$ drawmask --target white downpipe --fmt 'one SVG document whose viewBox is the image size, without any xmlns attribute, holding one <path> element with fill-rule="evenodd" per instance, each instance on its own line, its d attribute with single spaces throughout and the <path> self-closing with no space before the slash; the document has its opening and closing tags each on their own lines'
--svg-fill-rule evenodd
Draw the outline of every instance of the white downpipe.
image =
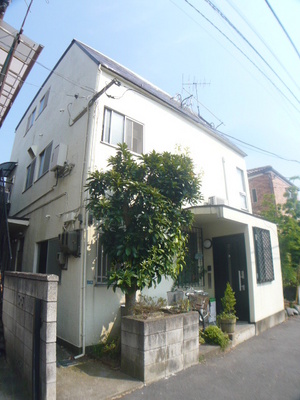
<svg viewBox="0 0 300 400">
<path fill-rule="evenodd" d="M 229 201 L 228 192 L 227 179 L 226 170 L 225 159 L 226 158 L 222 157 L 223 172 L 224 178 L 225 190 L 227 203 Z"/>
<path fill-rule="evenodd" d="M 81 291 L 82 295 L 81 304 L 81 331 L 82 353 L 73 358 L 77 359 L 85 356 L 86 344 L 86 271 L 87 255 L 88 233 L 88 214 L 89 213 L 85 212 L 83 236 L 83 252 L 82 263 L 81 286 Z M 90 125 L 90 109 L 88 106 L 87 113 L 87 122 L 86 135 L 84 149 L 84 155 L 80 193 L 81 202 L 80 206 L 81 210 L 84 210 L 84 188 L 85 182 L 88 172 L 88 167 L 87 163 L 88 159 L 94 159 L 94 155 L 92 158 L 91 154 L 93 139 L 93 134 L 92 129 Z M 98 74 L 98 79 L 97 86 L 99 86 L 100 82 L 101 73 L 103 73 L 99 67 Z"/>
<path fill-rule="evenodd" d="M 81 327 L 82 349 L 82 353 L 74 357 L 76 359 L 83 357 L 85 355 L 86 341 L 86 321 L 85 317 L 86 297 L 86 259 L 87 249 L 86 251 L 87 245 L 87 218 L 85 218 L 86 220 L 86 225 L 83 231 L 83 259 L 82 266 L 81 285 L 82 299 L 81 320 Z"/>
</svg>

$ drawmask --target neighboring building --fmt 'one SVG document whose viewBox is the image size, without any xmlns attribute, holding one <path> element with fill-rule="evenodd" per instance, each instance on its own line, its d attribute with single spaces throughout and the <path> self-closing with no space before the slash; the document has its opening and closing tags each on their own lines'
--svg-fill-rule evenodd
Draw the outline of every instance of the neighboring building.
<svg viewBox="0 0 300 400">
<path fill-rule="evenodd" d="M 246 176 L 245 153 L 217 132 L 204 120 L 193 114 L 179 102 L 124 67 L 80 42 L 73 40 L 31 103 L 17 127 L 11 159 L 17 166 L 10 176 L 12 182 L 10 216 L 29 223 L 28 227 L 12 232 L 14 269 L 59 275 L 57 336 L 80 350 L 97 342 L 100 336 L 118 328 L 120 320 L 120 304 L 124 299 L 121 291 L 114 292 L 106 287 L 108 263 L 103 255 L 93 217 L 85 209 L 86 192 L 85 186 L 89 171 L 107 168 L 107 158 L 115 153 L 116 143 L 125 141 L 135 154 L 146 153 L 152 150 L 175 152 L 177 147 L 187 148 L 194 161 L 196 171 L 202 174 L 202 192 L 204 200 L 191 209 L 195 216 L 193 229 L 190 235 L 190 263 L 179 278 L 182 286 L 202 287 L 216 298 L 218 309 L 227 281 L 231 282 L 237 298 L 237 312 L 240 320 L 255 323 L 260 330 L 282 321 L 284 317 L 281 270 L 276 228 L 273 224 L 252 215 L 250 196 Z M 166 297 L 174 282 L 166 278 L 156 289 L 145 290 L 145 294 Z"/>
<path fill-rule="evenodd" d="M 285 203 L 287 199 L 286 195 L 289 189 L 293 188 L 295 186 L 290 181 L 275 170 L 270 166 L 266 166 L 264 167 L 255 168 L 247 170 L 250 191 L 251 195 L 252 209 L 254 214 L 260 215 L 263 209 L 263 203 L 266 195 L 273 196 L 276 205 L 283 204 Z"/>
</svg>

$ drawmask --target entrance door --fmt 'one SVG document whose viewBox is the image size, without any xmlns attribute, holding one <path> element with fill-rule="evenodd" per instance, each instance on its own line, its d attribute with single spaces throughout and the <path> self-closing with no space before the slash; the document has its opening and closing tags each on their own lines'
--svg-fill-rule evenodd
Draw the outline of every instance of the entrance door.
<svg viewBox="0 0 300 400">
<path fill-rule="evenodd" d="M 217 308 L 217 313 L 221 313 L 221 298 L 223 297 L 227 282 L 230 282 L 236 297 L 236 305 L 237 317 L 242 321 L 249 321 L 249 300 L 248 289 L 247 268 L 244 235 L 238 234 L 236 235 L 226 236 L 213 239 L 214 276 L 215 284 L 215 292 Z"/>
</svg>

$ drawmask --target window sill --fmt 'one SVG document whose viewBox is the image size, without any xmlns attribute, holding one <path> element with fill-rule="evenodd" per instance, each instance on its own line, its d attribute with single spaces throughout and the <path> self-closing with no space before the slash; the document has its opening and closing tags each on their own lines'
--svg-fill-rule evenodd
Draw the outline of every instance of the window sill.
<svg viewBox="0 0 300 400">
<path fill-rule="evenodd" d="M 109 147 L 114 148 L 112 149 L 117 149 L 118 147 L 118 145 L 115 145 L 101 140 L 100 143 Z M 129 149 L 130 153 L 131 153 L 135 156 L 140 156 L 144 154 L 142 151 L 142 153 L 138 153 L 133 151 Z"/>
</svg>

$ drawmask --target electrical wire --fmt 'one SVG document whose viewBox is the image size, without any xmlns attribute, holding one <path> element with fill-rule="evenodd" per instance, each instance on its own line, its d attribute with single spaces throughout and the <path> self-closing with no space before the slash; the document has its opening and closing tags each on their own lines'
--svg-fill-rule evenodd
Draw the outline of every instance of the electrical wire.
<svg viewBox="0 0 300 400">
<path fill-rule="evenodd" d="M 192 93 L 190 93 L 187 89 L 183 88 L 184 91 L 189 95 L 193 96 L 193 98 L 196 102 L 196 103 L 201 105 L 203 107 L 215 118 L 219 121 L 221 125 L 225 125 L 223 121 L 222 121 L 211 111 L 202 103 L 196 98 L 194 97 Z"/>
<path fill-rule="evenodd" d="M 300 111 L 295 105 L 282 91 L 260 67 L 239 47 L 223 32 L 211 21 L 198 9 L 192 4 L 187 0 L 183 0 L 200 15 L 210 24 L 223 36 L 240 52 L 241 52 L 246 59 L 264 76 L 277 91 L 281 94 L 298 113 L 300 113 Z"/>
<path fill-rule="evenodd" d="M 227 2 L 247 25 L 263 44 L 272 55 L 290 79 L 297 88 L 300 91 L 300 87 L 293 77 L 286 68 L 281 61 L 267 43 L 264 39 L 250 23 L 248 19 L 244 16 L 238 7 L 233 4 L 232 4 L 231 0 L 226 0 Z"/>
<path fill-rule="evenodd" d="M 300 101 L 292 91 L 281 78 L 273 68 L 270 64 L 260 53 L 252 44 L 242 33 L 225 15 L 211 0 L 204 0 L 207 4 L 225 20 L 230 26 L 247 44 L 255 53 L 267 66 L 274 74 L 299 104 L 300 104 Z"/>
<path fill-rule="evenodd" d="M 88 91 L 94 94 L 95 92 L 95 90 L 90 87 L 86 86 L 83 86 L 79 84 L 75 81 L 61 74 L 46 66 L 37 60 L 34 62 L 41 67 L 65 80 L 70 83 L 82 89 L 83 90 Z M 16 50 L 16 54 L 24 58 L 25 56 L 28 60 L 32 60 L 32 57 L 28 56 L 24 54 L 18 50 Z M 5 44 L 0 38 L 0 43 L 6 46 L 6 42 Z M 22 82 L 21 78 L 20 81 L 21 82 Z"/>
<path fill-rule="evenodd" d="M 237 63 L 239 63 L 242 68 L 246 70 L 248 74 L 252 76 L 252 78 L 256 81 L 258 85 L 262 86 L 266 92 L 270 95 L 271 95 L 271 93 L 269 89 L 264 85 L 262 81 L 259 81 L 255 75 L 243 64 L 242 63 L 238 57 L 229 50 L 229 48 L 223 46 L 223 44 L 214 36 L 209 31 L 204 28 L 202 24 L 190 15 L 181 7 L 176 4 L 173 0 L 168 0 L 177 8 L 190 19 L 204 30 L 207 34 L 209 36 L 219 44 L 223 49 L 225 51 L 229 53 L 231 57 L 235 59 Z M 277 98 L 272 95 L 273 100 L 278 101 Z M 286 108 L 286 113 L 290 114 L 289 110 L 290 109 Z M 217 119 L 220 121 L 218 118 Z"/>
<path fill-rule="evenodd" d="M 265 0 L 265 1 L 273 15 L 284 32 L 288 39 L 295 51 L 299 58 L 300 60 L 300 54 L 297 48 L 286 30 L 276 14 L 268 1 L 269 0 Z"/>
<path fill-rule="evenodd" d="M 281 156 L 277 154 L 264 149 L 246 142 L 240 139 L 238 139 L 230 135 L 220 131 L 218 131 L 220 134 L 225 136 L 229 138 L 245 145 L 258 151 L 272 156 L 282 160 L 284 161 L 293 162 L 300 164 L 300 160 L 293 159 L 289 159 L 285 157 Z"/>
</svg>

